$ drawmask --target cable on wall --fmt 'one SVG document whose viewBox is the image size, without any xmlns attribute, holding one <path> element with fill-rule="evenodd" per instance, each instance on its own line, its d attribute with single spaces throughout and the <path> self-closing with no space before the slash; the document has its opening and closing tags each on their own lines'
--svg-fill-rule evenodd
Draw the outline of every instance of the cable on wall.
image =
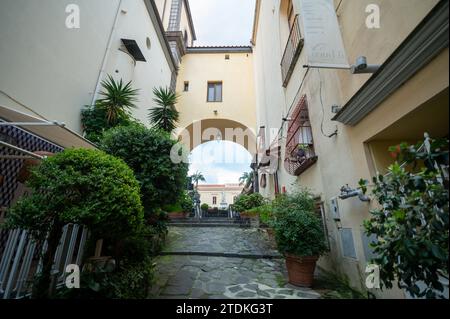
<svg viewBox="0 0 450 319">
<path fill-rule="evenodd" d="M 325 114 L 325 110 L 324 106 L 322 93 L 323 83 L 320 73 L 320 69 L 317 69 L 319 78 L 319 87 L 320 85 L 319 92 L 320 100 L 322 111 L 321 130 L 321 132 L 324 137 L 331 138 L 338 135 L 338 129 L 336 125 L 336 130 L 331 134 L 329 134 L 325 133 L 324 128 Z"/>
<path fill-rule="evenodd" d="M 300 94 L 304 84 L 307 76 L 310 70 L 309 66 L 306 70 L 306 71 L 301 82 L 298 90 L 295 97 L 288 110 L 286 117 L 288 117 L 292 110 L 296 104 L 297 99 Z M 282 123 L 277 135 L 281 137 L 279 137 L 279 142 L 284 138 L 283 135 L 283 130 L 284 126 L 288 119 L 284 118 L 282 120 Z M 281 132 L 281 136 L 280 134 Z"/>
</svg>

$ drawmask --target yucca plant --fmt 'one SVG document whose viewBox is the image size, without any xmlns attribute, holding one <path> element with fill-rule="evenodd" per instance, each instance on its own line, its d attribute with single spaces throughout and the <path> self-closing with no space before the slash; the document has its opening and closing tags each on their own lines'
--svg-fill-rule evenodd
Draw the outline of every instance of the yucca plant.
<svg viewBox="0 0 450 319">
<path fill-rule="evenodd" d="M 126 84 L 123 83 L 122 78 L 118 81 L 114 80 L 109 74 L 108 78 L 102 82 L 102 86 L 104 90 L 100 93 L 104 98 L 97 100 L 96 105 L 98 107 L 105 109 L 106 113 L 107 120 L 109 125 L 114 125 L 120 116 L 126 114 L 131 109 L 136 107 L 135 103 L 137 100 L 138 90 L 132 88 L 131 81 Z"/>
<path fill-rule="evenodd" d="M 168 88 L 163 88 L 154 88 L 153 93 L 155 97 L 153 100 L 158 106 L 149 110 L 149 120 L 155 127 L 163 130 L 170 133 L 175 129 L 179 119 L 179 113 L 175 106 L 177 104 L 179 96 L 175 92 Z"/>
</svg>

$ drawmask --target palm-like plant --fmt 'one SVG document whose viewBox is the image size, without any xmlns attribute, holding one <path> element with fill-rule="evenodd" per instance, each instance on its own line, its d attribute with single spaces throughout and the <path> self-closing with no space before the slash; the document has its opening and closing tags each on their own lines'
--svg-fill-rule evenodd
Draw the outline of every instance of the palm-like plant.
<svg viewBox="0 0 450 319">
<path fill-rule="evenodd" d="M 158 106 L 149 110 L 149 118 L 151 123 L 156 127 L 170 133 L 175 129 L 179 119 L 179 113 L 175 106 L 177 104 L 179 96 L 169 88 L 154 88 L 153 93 L 155 97 L 153 100 Z"/>
<path fill-rule="evenodd" d="M 239 179 L 239 181 L 240 183 L 245 185 L 246 188 L 248 188 L 251 184 L 253 181 L 254 176 L 252 172 L 245 172 Z"/>
<path fill-rule="evenodd" d="M 195 185 L 196 189 L 198 188 L 199 181 L 206 182 L 206 180 L 202 173 L 198 171 L 196 173 L 191 176 L 190 176 Z"/>
<path fill-rule="evenodd" d="M 114 125 L 120 116 L 127 113 L 131 109 L 136 107 L 135 103 L 137 100 L 138 90 L 132 88 L 131 81 L 126 84 L 123 83 L 122 79 L 119 81 L 114 80 L 109 74 L 108 78 L 102 82 L 103 91 L 99 93 L 104 98 L 97 100 L 96 105 L 97 106 L 105 109 L 107 118 L 108 124 Z"/>
</svg>

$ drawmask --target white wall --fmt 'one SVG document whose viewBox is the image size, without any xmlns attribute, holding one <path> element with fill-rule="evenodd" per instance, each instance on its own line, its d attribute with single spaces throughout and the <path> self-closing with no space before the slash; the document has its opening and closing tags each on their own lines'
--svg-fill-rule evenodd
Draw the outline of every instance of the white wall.
<svg viewBox="0 0 450 319">
<path fill-rule="evenodd" d="M 73 130 L 80 131 L 80 110 L 85 104 L 90 104 L 110 32 L 119 0 L 73 0 L 69 1 L 51 0 L 30 1 L 26 0 L 2 0 L 0 4 L 0 89 L 49 119 L 63 121 Z M 65 9 L 68 3 L 77 3 L 81 11 L 81 29 L 67 29 L 65 25 L 66 16 Z M 0 93 L 0 105 L 24 110 Z"/>
<path fill-rule="evenodd" d="M 0 4 L 0 89 L 49 119 L 63 121 L 73 130 L 81 133 L 80 112 L 83 107 L 91 103 L 120 1 L 116 0 L 42 0 L 38 1 L 20 0 L 2 0 Z M 133 81 L 133 86 L 140 89 L 138 109 L 133 111 L 133 116 L 147 124 L 147 109 L 153 107 L 152 94 L 153 87 L 170 85 L 171 70 L 160 41 L 143 0 L 122 0 L 122 7 L 126 12 L 120 12 L 106 68 L 101 75 L 104 79 L 107 73 Z M 147 61 L 134 63 L 129 56 L 119 50 L 121 37 L 136 40 Z M 81 29 L 67 29 L 65 25 L 67 14 L 64 9 L 72 2 L 80 7 Z M 18 105 L 0 93 L 0 105 L 13 108 L 34 115 L 29 111 Z M 150 37 L 151 49 L 147 49 L 146 38 Z"/>
<path fill-rule="evenodd" d="M 171 69 L 165 55 L 155 29 L 150 18 L 146 7 L 144 1 L 140 0 L 123 0 L 121 10 L 125 10 L 127 14 L 121 13 L 120 15 L 112 44 L 112 54 L 108 60 L 106 72 L 117 79 L 122 78 L 125 82 L 132 81 L 133 88 L 139 89 L 139 100 L 137 103 L 137 108 L 132 111 L 134 117 L 144 123 L 148 125 L 148 109 L 155 106 L 153 99 L 153 88 L 170 86 L 171 74 Z M 127 54 L 119 50 L 122 46 L 121 39 L 135 39 L 147 62 L 136 62 Z M 149 38 L 151 43 L 150 50 L 147 46 L 147 38 Z"/>
</svg>

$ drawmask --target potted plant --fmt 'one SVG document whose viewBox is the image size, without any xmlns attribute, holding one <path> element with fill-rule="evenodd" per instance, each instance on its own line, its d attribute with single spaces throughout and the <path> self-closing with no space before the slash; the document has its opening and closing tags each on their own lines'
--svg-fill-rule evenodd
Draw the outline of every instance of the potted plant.
<svg viewBox="0 0 450 319">
<path fill-rule="evenodd" d="M 209 205 L 207 203 L 203 203 L 202 205 L 201 203 L 201 209 L 203 213 L 207 213 L 209 209 Z"/>
<path fill-rule="evenodd" d="M 259 227 L 260 218 L 258 210 L 256 208 L 263 206 L 266 202 L 262 195 L 258 193 L 256 193 L 249 195 L 243 195 L 239 196 L 234 205 L 234 209 L 239 212 L 241 218 L 244 219 L 249 220 L 252 226 Z"/>
<path fill-rule="evenodd" d="M 271 223 L 275 233 L 275 237 L 279 251 L 285 255 L 287 268 L 289 277 L 289 283 L 298 286 L 307 287 L 311 287 L 313 283 L 314 273 L 317 261 L 322 254 L 326 251 L 325 237 L 320 219 L 314 212 L 314 203 L 313 196 L 306 190 L 302 190 L 294 194 L 280 196 L 273 204 L 274 219 Z"/>
<path fill-rule="evenodd" d="M 297 147 L 296 151 L 294 154 L 295 157 L 298 162 L 302 162 L 304 160 L 309 156 L 310 152 L 310 145 L 308 144 L 299 144 Z"/>
<path fill-rule="evenodd" d="M 167 205 L 163 207 L 163 209 L 166 213 L 167 212 L 169 219 L 173 220 L 174 219 L 184 219 L 188 217 L 189 213 L 185 211 L 180 203 L 176 203 L 178 204 L 171 205 Z"/>
</svg>

